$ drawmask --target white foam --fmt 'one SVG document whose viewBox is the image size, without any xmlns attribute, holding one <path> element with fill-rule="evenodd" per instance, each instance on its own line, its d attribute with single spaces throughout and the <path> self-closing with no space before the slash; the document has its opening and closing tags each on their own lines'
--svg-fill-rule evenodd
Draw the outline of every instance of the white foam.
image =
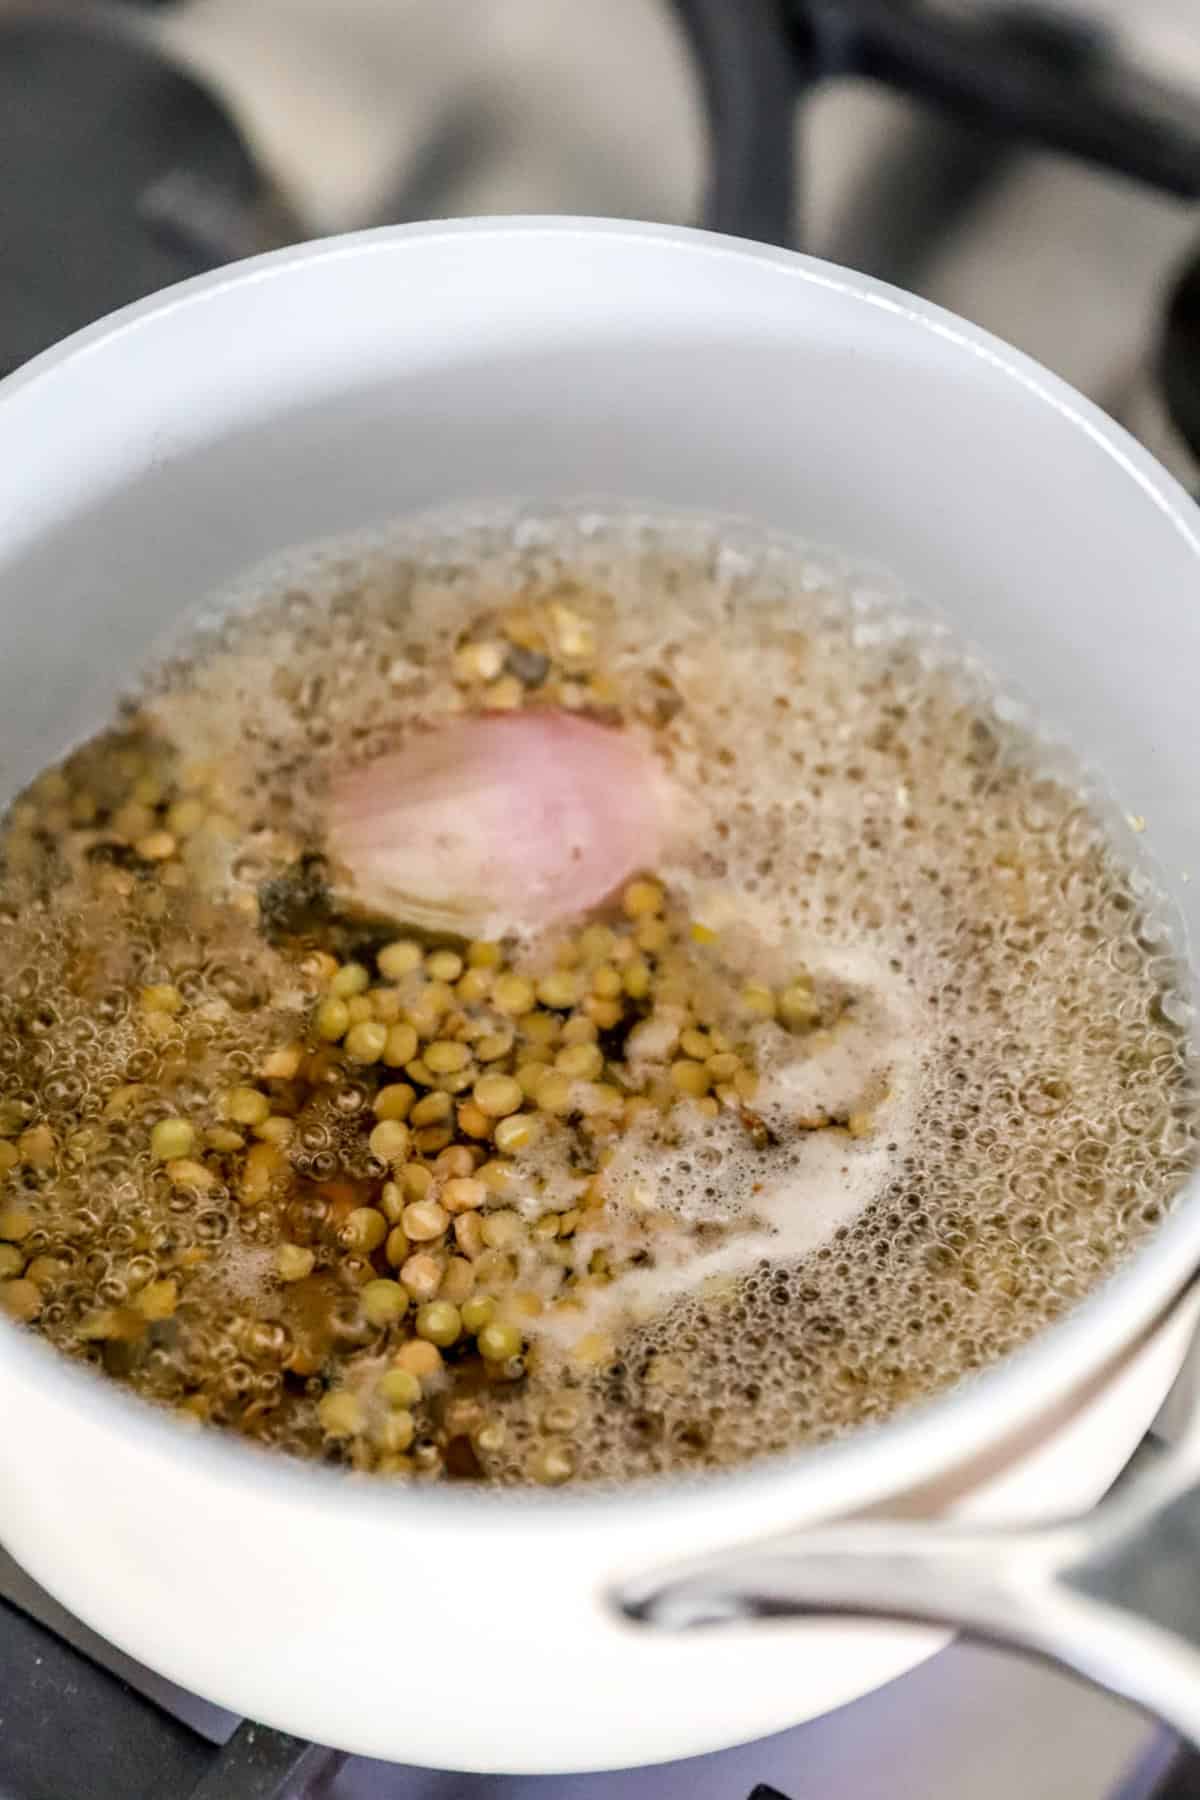
<svg viewBox="0 0 1200 1800">
<path fill-rule="evenodd" d="M 790 1036 L 730 1023 L 763 1074 L 753 1105 L 773 1144 L 750 1135 L 737 1115 L 675 1107 L 672 1143 L 640 1126 L 622 1145 L 606 1177 L 633 1239 L 640 1210 L 661 1208 L 678 1226 L 714 1227 L 712 1239 L 682 1229 L 646 1236 L 655 1264 L 585 1290 L 587 1308 L 534 1328 L 554 1333 L 544 1364 L 499 1400 L 510 1448 L 487 1469 L 499 1481 L 522 1480 L 547 1393 L 566 1382 L 591 1408 L 578 1438 L 583 1472 L 606 1479 L 734 1461 L 848 1429 L 945 1385 L 1016 1346 L 1097 1283 L 1152 1228 L 1195 1163 L 1195 1062 L 1180 1023 L 1190 1021 L 1168 945 L 1150 940 L 1145 921 L 1161 910 L 1153 885 L 1106 842 L 1104 799 L 1063 752 L 1050 753 L 977 663 L 884 577 L 728 521 L 666 519 L 596 507 L 542 516 L 504 507 L 476 517 L 412 521 L 369 539 L 293 556 L 209 607 L 192 660 L 170 663 L 150 684 L 149 701 L 183 761 L 215 764 L 207 790 L 234 827 L 203 878 L 241 900 L 300 845 L 320 844 L 329 775 L 348 759 L 364 759 L 465 704 L 449 673 L 456 637 L 517 595 L 573 583 L 573 602 L 592 616 L 623 715 L 651 735 L 701 821 L 661 874 L 717 938 L 726 976 L 777 986 L 805 968 L 818 993 L 852 1001 L 829 1034 Z M 53 997 L 58 1017 L 30 1058 L 30 1036 L 0 1032 L 5 1088 L 52 1118 L 61 1141 L 97 1118 L 114 1083 L 179 1073 L 138 1047 L 129 1025 L 75 1038 L 95 1007 L 94 994 L 63 994 L 64 943 L 85 918 L 69 883 L 8 896 L 11 923 L 0 1000 L 25 1019 L 34 993 Z M 74 1305 L 122 1270 L 121 1237 L 135 1215 L 148 1234 L 204 1244 L 215 1289 L 243 1313 L 279 1300 L 262 1280 L 273 1222 L 221 1200 L 228 1237 L 173 1206 L 137 1132 L 117 1138 L 88 1197 L 97 1274 L 78 1277 Z M 253 1016 L 226 1007 L 210 1021 L 209 1059 L 192 1073 L 211 1090 L 253 1074 Z M 583 1188 L 569 1128 L 540 1150 L 522 1211 L 572 1208 Z M 570 1361 L 575 1337 L 598 1320 L 620 1333 L 618 1368 L 593 1375 Z M 273 1428 L 278 1442 L 320 1454 L 321 1436 L 309 1393 L 295 1394 Z M 302 997 L 285 957 L 261 945 L 254 954 L 281 1014 Z M 212 966 L 250 958 L 243 933 L 203 945 L 194 983 L 219 988 Z M 169 978 L 146 938 L 121 965 L 120 981 Z M 573 1253 L 579 1271 L 608 1237 L 583 1218 Z M 324 1131 L 322 1155 L 335 1167 L 358 1125 Z M 199 1380 L 219 1379 L 223 1314 Z M 866 1112 L 864 1137 L 818 1123 Z M 42 1328 L 69 1348 L 80 1313 Z M 64 1180 L 63 1211 L 86 1203 Z"/>
<path fill-rule="evenodd" d="M 540 1328 L 559 1340 L 583 1330 L 620 1331 L 630 1320 L 651 1323 L 681 1296 L 701 1293 L 716 1279 L 738 1276 L 765 1262 L 790 1268 L 863 1215 L 886 1193 L 906 1160 L 917 1152 L 922 1075 L 930 1057 L 931 1029 L 914 994 L 883 957 L 865 947 L 826 952 L 823 965 L 812 946 L 804 964 L 820 980 L 834 983 L 851 997 L 848 1009 L 834 1029 L 797 1039 L 771 1023 L 758 1028 L 756 1046 L 762 1077 L 754 1108 L 783 1146 L 768 1154 L 747 1149 L 745 1129 L 733 1113 L 711 1122 L 694 1109 L 677 1108 L 672 1120 L 680 1141 L 671 1150 L 654 1141 L 658 1124 L 651 1119 L 621 1142 L 605 1174 L 606 1201 L 633 1222 L 647 1209 L 662 1208 L 688 1223 L 722 1227 L 753 1220 L 716 1248 L 700 1252 L 688 1236 L 658 1242 L 655 1268 L 630 1270 L 588 1298 L 583 1317 L 565 1328 L 551 1319 Z M 869 1112 L 869 1135 L 856 1139 L 841 1129 L 813 1129 L 796 1138 L 795 1121 L 820 1118 L 839 1120 Z M 602 1240 L 599 1233 L 579 1239 L 579 1266 Z"/>
</svg>

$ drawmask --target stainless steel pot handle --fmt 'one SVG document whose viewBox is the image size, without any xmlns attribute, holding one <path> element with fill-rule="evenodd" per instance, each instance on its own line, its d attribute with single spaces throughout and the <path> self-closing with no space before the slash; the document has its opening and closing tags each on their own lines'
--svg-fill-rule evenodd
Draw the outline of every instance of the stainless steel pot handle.
<svg viewBox="0 0 1200 1800">
<path fill-rule="evenodd" d="M 1194 1409 L 1176 1445 L 1085 1516 L 1048 1527 L 1024 1529 L 970 1528 L 938 1523 L 856 1522 L 800 1530 L 626 1583 L 613 1597 L 624 1616 L 638 1625 L 672 1631 L 739 1622 L 835 1614 L 945 1625 L 1052 1659 L 1156 1715 L 1200 1746 L 1200 1419 Z"/>
</svg>

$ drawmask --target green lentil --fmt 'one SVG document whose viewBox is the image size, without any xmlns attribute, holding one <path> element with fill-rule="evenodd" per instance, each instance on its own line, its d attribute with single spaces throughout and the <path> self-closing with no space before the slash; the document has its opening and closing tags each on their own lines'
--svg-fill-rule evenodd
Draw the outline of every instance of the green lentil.
<svg viewBox="0 0 1200 1800">
<path fill-rule="evenodd" d="M 270 1115 L 270 1102 L 259 1090 L 245 1086 L 232 1089 L 225 1098 L 225 1115 L 237 1123 L 253 1127 L 262 1124 Z"/>
<path fill-rule="evenodd" d="M 329 990 L 332 995 L 345 999 L 365 993 L 370 981 L 369 973 L 362 965 L 351 962 L 340 968 L 330 981 Z"/>
<path fill-rule="evenodd" d="M 426 969 L 429 975 L 437 980 L 449 983 L 456 981 L 462 974 L 464 965 L 461 957 L 453 951 L 447 949 L 433 952 L 426 959 Z"/>
<path fill-rule="evenodd" d="M 577 1079 L 592 1080 L 602 1072 L 604 1059 L 601 1050 L 595 1044 L 581 1043 L 569 1045 L 557 1053 L 555 1065 L 559 1072 L 573 1080 Z"/>
<path fill-rule="evenodd" d="M 423 1339 L 444 1348 L 454 1343 L 461 1334 L 462 1324 L 458 1307 L 448 1301 L 436 1300 L 421 1307 L 417 1315 L 416 1324 L 417 1334 Z"/>
<path fill-rule="evenodd" d="M 400 1409 L 408 1409 L 418 1404 L 421 1397 L 421 1384 L 417 1376 L 407 1369 L 396 1367 L 388 1370 L 380 1377 L 378 1388 L 380 1396 L 389 1406 Z"/>
<path fill-rule="evenodd" d="M 491 1118 L 500 1118 L 518 1110 L 523 1102 L 524 1096 L 519 1083 L 510 1076 L 498 1074 L 489 1074 L 481 1077 L 475 1084 L 472 1091 L 473 1099 L 483 1113 Z"/>
<path fill-rule="evenodd" d="M 425 1049 L 423 1059 L 428 1068 L 436 1074 L 453 1073 L 464 1069 L 471 1060 L 471 1053 L 467 1046 L 461 1042 L 438 1040 L 428 1045 Z"/>
<path fill-rule="evenodd" d="M 347 1215 L 339 1233 L 340 1241 L 347 1247 L 370 1254 L 383 1244 L 388 1234 L 388 1224 L 382 1213 L 371 1207 L 353 1208 Z"/>
<path fill-rule="evenodd" d="M 380 950 L 376 959 L 379 972 L 386 980 L 396 981 L 413 972 L 422 965 L 423 954 L 419 945 L 411 940 L 396 940 Z"/>
<path fill-rule="evenodd" d="M 377 1328 L 385 1328 L 398 1322 L 403 1316 L 409 1305 L 408 1294 L 398 1281 L 380 1278 L 367 1282 L 360 1292 L 360 1303 L 365 1317 L 369 1323 Z"/>
<path fill-rule="evenodd" d="M 350 1014 L 346 1003 L 339 998 L 333 997 L 322 1002 L 317 1010 L 315 1018 L 315 1027 L 318 1037 L 331 1042 L 340 1040 L 346 1033 L 350 1025 Z"/>
<path fill-rule="evenodd" d="M 465 1330 L 472 1335 L 476 1335 L 493 1320 L 495 1313 L 495 1302 L 492 1297 L 484 1295 L 474 1295 L 462 1304 L 460 1311 L 462 1324 Z"/>
<path fill-rule="evenodd" d="M 345 1051 L 350 1060 L 363 1064 L 370 1064 L 380 1059 L 387 1044 L 388 1028 L 378 1021 L 364 1021 L 351 1027 L 345 1037 Z"/>
<path fill-rule="evenodd" d="M 151 1153 L 156 1161 L 165 1162 L 188 1157 L 195 1145 L 196 1135 L 194 1127 L 183 1118 L 171 1117 L 160 1121 L 152 1128 L 150 1136 Z"/>
<path fill-rule="evenodd" d="M 382 1058 L 386 1066 L 393 1068 L 405 1067 L 416 1055 L 419 1041 L 416 1029 L 409 1022 L 398 1022 L 390 1025 L 386 1033 Z"/>
<path fill-rule="evenodd" d="M 383 1162 L 390 1163 L 402 1160 L 409 1149 L 410 1135 L 407 1126 L 398 1119 L 382 1119 L 371 1131 L 368 1142 L 372 1154 Z"/>
<path fill-rule="evenodd" d="M 304 1279 L 311 1274 L 315 1264 L 315 1254 L 311 1249 L 290 1243 L 283 1243 L 278 1246 L 276 1253 L 276 1269 L 281 1280 L 288 1283 Z"/>
<path fill-rule="evenodd" d="M 518 1329 L 510 1323 L 493 1319 L 478 1331 L 477 1343 L 480 1353 L 486 1360 L 494 1362 L 506 1362 L 519 1355 L 523 1347 L 523 1339 Z"/>
</svg>

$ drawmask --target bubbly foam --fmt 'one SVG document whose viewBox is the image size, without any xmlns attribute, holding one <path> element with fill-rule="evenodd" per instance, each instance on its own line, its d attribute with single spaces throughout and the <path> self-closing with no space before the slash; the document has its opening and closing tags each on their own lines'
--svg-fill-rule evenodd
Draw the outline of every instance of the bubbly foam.
<svg viewBox="0 0 1200 1800">
<path fill-rule="evenodd" d="M 287 1449 L 317 1452 L 316 1383 L 286 1391 L 278 1372 L 277 1333 L 302 1331 L 264 1275 L 272 1219 L 242 1212 L 226 1189 L 169 1193 L 137 1133 L 107 1112 L 114 1083 L 149 1086 L 159 1115 L 252 1072 L 264 1047 L 300 1027 L 313 987 L 238 905 L 322 834 L 322 805 L 334 770 L 396 747 L 409 729 L 463 707 L 449 669 L 460 634 L 524 596 L 560 592 L 596 625 L 615 713 L 647 730 L 701 822 L 664 877 L 746 980 L 780 983 L 803 964 L 831 1022 L 799 1041 L 769 1023 L 757 1030 L 762 1141 L 683 1106 L 627 1136 L 606 1176 L 615 1214 L 664 1209 L 696 1228 L 691 1244 L 589 1296 L 590 1323 L 618 1337 L 618 1359 L 593 1373 L 564 1362 L 548 1325 L 526 1381 L 506 1399 L 507 1438 L 485 1464 L 495 1481 L 522 1481 L 544 1409 L 570 1395 L 581 1472 L 603 1480 L 730 1462 L 842 1432 L 952 1382 L 1019 1345 L 1105 1276 L 1154 1227 L 1196 1162 L 1195 1084 L 1182 975 L 1152 886 L 1114 847 L 1101 798 L 1067 757 L 1035 740 L 968 655 L 888 586 L 803 547 L 729 526 L 600 512 L 429 521 L 277 566 L 189 626 L 140 701 L 180 769 L 202 768 L 225 824 L 194 851 L 203 897 L 181 896 L 156 920 L 7 860 L 0 1077 L 18 1128 L 49 1118 L 58 1148 L 52 1169 L 25 1177 L 37 1248 L 69 1267 L 38 1325 L 63 1348 L 95 1356 L 79 1331 L 99 1299 L 117 1307 L 137 1288 L 131 1262 L 200 1251 L 204 1276 L 151 1357 L 132 1374 L 111 1343 L 104 1364 L 153 1396 L 178 1401 L 202 1370 L 218 1397 L 208 1414 Z M 364 1096 L 350 1082 L 299 1134 L 306 1170 L 317 1178 L 353 1150 Z M 189 990 L 183 1038 L 148 1044 L 130 1014 L 129 985 L 165 979 Z M 570 1205 L 575 1177 L 561 1165 L 562 1205 Z"/>
</svg>

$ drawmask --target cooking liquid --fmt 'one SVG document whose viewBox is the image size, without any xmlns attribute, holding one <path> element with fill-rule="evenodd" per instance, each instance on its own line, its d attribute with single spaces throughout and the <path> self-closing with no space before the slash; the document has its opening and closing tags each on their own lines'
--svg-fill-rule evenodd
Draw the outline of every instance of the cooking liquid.
<svg viewBox="0 0 1200 1800">
<path fill-rule="evenodd" d="M 324 846 L 323 799 L 334 771 L 397 746 L 412 727 L 490 702 L 456 673 L 462 642 L 496 641 L 513 614 L 561 605 L 595 645 L 556 700 L 646 730 L 696 818 L 673 863 L 653 871 L 694 938 L 693 972 L 758 1075 L 752 1104 L 711 1107 L 684 1098 L 606 1137 L 571 1119 L 522 1160 L 516 1209 L 527 1221 L 575 1207 L 594 1181 L 604 1204 L 581 1220 L 540 1312 L 523 1317 L 528 1354 L 499 1380 L 459 1343 L 417 1407 L 417 1441 L 387 1468 L 522 1483 L 549 1436 L 581 1477 L 604 1481 L 731 1463 L 842 1433 L 1001 1357 L 1070 1306 L 1152 1230 L 1196 1162 L 1195 1085 L 1181 975 L 1151 886 L 1115 849 L 1080 771 L 1032 737 L 972 662 L 896 596 L 804 548 L 729 528 L 616 514 L 408 525 L 392 537 L 292 559 L 205 616 L 143 686 L 122 721 L 38 781 L 11 811 L 4 842 L 0 976 L 0 1236 L 15 1247 L 0 1269 L 41 1293 L 34 1328 L 147 1395 L 284 1450 L 374 1467 L 366 1444 L 321 1429 L 321 1397 L 387 1366 L 389 1334 L 364 1324 L 355 1294 L 380 1267 L 340 1246 L 318 1189 L 342 1179 L 367 1194 L 385 1177 L 366 1147 L 375 1077 L 344 1066 L 287 1144 L 288 1190 L 247 1207 L 221 1158 L 218 1094 L 255 1079 L 273 1047 L 311 1038 L 320 948 L 363 957 L 390 933 L 329 910 L 319 881 L 310 915 L 295 904 Z M 149 1150 L 150 1127 L 166 1116 L 196 1120 L 207 1181 L 173 1184 Z M 737 1010 L 747 988 L 784 989 L 801 971 L 812 986 L 814 1018 L 803 1032 Z M 637 1093 L 662 1063 L 645 1031 L 624 1044 L 621 1078 Z M 280 1240 L 312 1243 L 314 1278 L 290 1290 L 274 1272 Z M 536 976 L 553 964 L 561 935 L 506 946 L 513 965 Z M 446 1424 L 450 1400 L 501 1429 L 471 1435 Z M 315 1341 L 304 1308 L 322 1313 L 319 1357 L 292 1367 L 295 1344 Z M 162 986 L 182 1003 L 156 1015 L 144 996 Z M 606 1255 L 613 1243 L 652 1248 L 624 1262 Z M 98 1336 L 97 1317 L 135 1322 Z"/>
</svg>

